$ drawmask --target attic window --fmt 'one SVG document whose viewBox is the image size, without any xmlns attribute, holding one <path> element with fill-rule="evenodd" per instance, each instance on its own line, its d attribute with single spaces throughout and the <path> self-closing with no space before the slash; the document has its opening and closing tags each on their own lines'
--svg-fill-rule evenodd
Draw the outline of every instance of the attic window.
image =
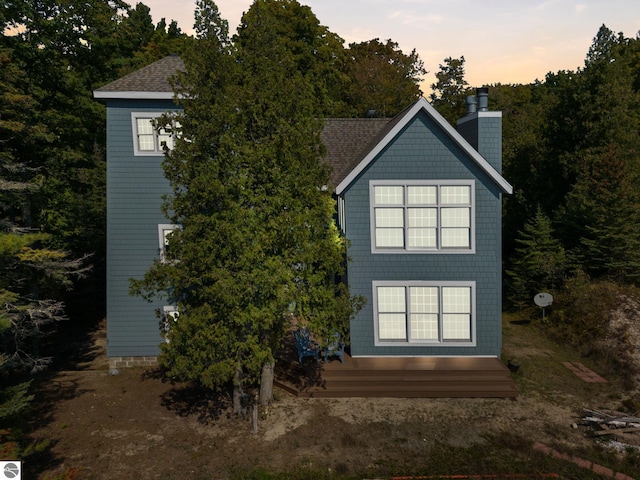
<svg viewBox="0 0 640 480">
<path fill-rule="evenodd" d="M 162 114 L 155 112 L 137 113 L 132 113 L 132 121 L 134 152 L 135 156 L 154 155 L 163 155 L 165 151 L 165 147 L 170 150 L 173 148 L 175 139 L 177 135 L 177 131 L 180 127 L 179 121 L 177 122 L 163 126 L 158 125 L 157 123 Z"/>
<path fill-rule="evenodd" d="M 448 181 L 371 181 L 370 186 L 372 253 L 474 253 L 474 185 L 472 181 Z"/>
</svg>

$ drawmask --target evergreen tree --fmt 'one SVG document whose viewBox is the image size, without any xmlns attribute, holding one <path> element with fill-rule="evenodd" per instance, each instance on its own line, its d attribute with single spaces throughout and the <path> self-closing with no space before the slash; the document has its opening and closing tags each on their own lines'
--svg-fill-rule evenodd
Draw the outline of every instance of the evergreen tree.
<svg viewBox="0 0 640 480">
<path fill-rule="evenodd" d="M 568 195 L 565 208 L 559 211 L 565 230 L 573 230 L 572 253 L 578 263 L 594 278 L 604 277 L 625 283 L 640 284 L 640 213 L 640 191 L 638 187 L 640 180 L 638 175 L 612 145 L 608 151 L 599 151 L 586 155 L 582 162 L 576 183 Z"/>
<path fill-rule="evenodd" d="M 564 250 L 559 241 L 555 238 L 550 219 L 538 208 L 535 215 L 525 225 L 516 241 L 518 245 L 516 252 L 511 261 L 511 268 L 507 270 L 508 282 L 507 296 L 510 303 L 517 306 L 522 307 L 529 305 L 534 295 L 542 291 L 554 293 L 562 287 L 567 271 L 567 261 Z"/>
<path fill-rule="evenodd" d="M 569 105 L 571 109 L 572 122 L 564 126 L 564 137 L 559 141 L 559 155 L 568 187 L 565 198 L 558 209 L 559 231 L 567 247 L 590 274 L 635 283 L 639 280 L 637 272 L 640 261 L 637 253 L 640 242 L 639 201 L 640 156 L 637 148 L 640 132 L 640 93 L 636 87 L 638 40 L 627 39 L 621 34 L 615 35 L 603 25 L 599 31 L 585 61 L 585 68 L 573 79 Z"/>
<path fill-rule="evenodd" d="M 132 282 L 132 290 L 149 298 L 163 292 L 178 303 L 180 316 L 162 349 L 161 362 L 176 377 L 195 380 L 208 387 L 234 386 L 234 409 L 239 412 L 248 388 L 262 382 L 263 403 L 268 401 L 275 352 L 294 318 L 321 336 L 336 330 L 345 333 L 354 303 L 343 286 L 334 285 L 334 275 L 341 272 L 345 249 L 332 220 L 334 204 L 328 189 L 329 171 L 321 159 L 320 133 L 323 124 L 317 118 L 318 102 L 298 59 L 277 34 L 278 17 L 271 15 L 271 1 L 257 0 L 243 18 L 236 49 L 228 41 L 227 22 L 221 19 L 214 3 L 204 0 L 197 3 L 196 24 L 200 47 L 184 56 L 187 71 L 179 80 L 184 91 L 184 113 L 180 116 L 181 138 L 165 160 L 165 172 L 174 190 L 164 209 L 181 228 L 168 240 L 175 261 L 155 264 L 141 281 Z"/>
<path fill-rule="evenodd" d="M 444 59 L 444 64 L 439 65 L 440 71 L 436 73 L 437 82 L 431 85 L 433 91 L 430 95 L 430 99 L 432 104 L 445 119 L 454 125 L 457 120 L 465 114 L 466 110 L 466 105 L 465 101 L 469 90 L 468 84 L 464 78 L 464 66 L 465 60 L 463 55 L 459 58 L 455 58 L 449 57 Z"/>
<path fill-rule="evenodd" d="M 345 104 L 344 92 L 347 79 L 344 71 L 347 60 L 343 39 L 321 24 L 310 8 L 301 4 L 296 0 L 257 0 L 245 14 L 234 38 L 235 45 L 239 48 L 248 47 L 247 43 L 255 40 L 251 31 L 259 21 L 267 22 L 272 30 L 272 38 L 277 38 L 296 71 L 306 78 L 318 104 L 318 116 L 323 117 L 344 115 L 348 108 Z"/>
</svg>

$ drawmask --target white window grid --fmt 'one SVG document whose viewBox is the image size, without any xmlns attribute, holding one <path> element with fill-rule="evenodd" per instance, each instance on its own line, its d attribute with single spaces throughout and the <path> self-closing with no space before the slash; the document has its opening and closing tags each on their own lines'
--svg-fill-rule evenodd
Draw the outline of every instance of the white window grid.
<svg viewBox="0 0 640 480">
<path fill-rule="evenodd" d="M 165 151 L 165 147 L 170 150 L 173 149 L 175 140 L 178 131 L 181 125 L 176 121 L 169 125 L 162 127 L 155 126 L 155 122 L 165 113 L 157 112 L 134 112 L 131 114 L 133 135 L 134 155 L 139 156 L 154 156 L 163 155 Z"/>
<path fill-rule="evenodd" d="M 412 345 L 421 344 L 437 346 L 475 346 L 475 282 L 373 282 L 373 289 L 376 345 Z"/>
<path fill-rule="evenodd" d="M 475 185 L 473 181 L 465 180 L 445 180 L 441 181 L 370 181 L 371 197 L 371 221 L 372 253 L 474 253 L 475 249 Z"/>
</svg>

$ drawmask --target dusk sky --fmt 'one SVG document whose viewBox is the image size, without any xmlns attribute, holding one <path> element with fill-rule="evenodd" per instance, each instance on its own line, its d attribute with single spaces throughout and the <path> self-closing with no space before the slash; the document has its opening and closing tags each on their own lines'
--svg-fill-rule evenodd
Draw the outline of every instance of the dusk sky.
<svg viewBox="0 0 640 480">
<path fill-rule="evenodd" d="M 421 87 L 425 94 L 435 79 L 434 75 L 446 57 L 465 57 L 466 80 L 472 87 L 496 83 L 529 83 L 545 77 L 546 73 L 561 70 L 575 70 L 583 65 L 586 54 L 600 26 L 604 24 L 615 32 L 621 32 L 627 37 L 635 37 L 640 29 L 640 2 L 636 0 L 494 0 L 481 2 L 476 0 L 299 0 L 301 4 L 309 6 L 321 23 L 345 40 L 345 46 L 352 42 L 361 42 L 375 38 L 390 39 L 398 43 L 403 52 L 408 53 L 415 48 L 429 73 Z M 192 33 L 195 0 L 141 0 L 150 8 L 154 23 L 164 17 L 168 21 L 175 19 L 184 32 Z M 235 32 L 243 12 L 252 4 L 252 0 L 220 0 L 216 2 L 223 18 L 229 21 L 231 34 Z"/>
</svg>

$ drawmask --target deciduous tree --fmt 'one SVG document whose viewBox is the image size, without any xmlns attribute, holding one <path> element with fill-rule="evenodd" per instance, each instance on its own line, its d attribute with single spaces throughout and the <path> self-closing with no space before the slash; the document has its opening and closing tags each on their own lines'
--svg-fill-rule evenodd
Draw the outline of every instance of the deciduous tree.
<svg viewBox="0 0 640 480">
<path fill-rule="evenodd" d="M 427 72 L 415 49 L 406 55 L 401 49 L 398 44 L 390 39 L 383 42 L 377 38 L 372 40 L 359 43 L 353 43 L 349 45 L 346 69 L 349 83 L 346 90 L 346 101 L 355 117 L 366 117 L 368 112 L 373 110 L 377 116 L 392 117 L 423 95 L 420 86 L 422 78 Z"/>
</svg>

